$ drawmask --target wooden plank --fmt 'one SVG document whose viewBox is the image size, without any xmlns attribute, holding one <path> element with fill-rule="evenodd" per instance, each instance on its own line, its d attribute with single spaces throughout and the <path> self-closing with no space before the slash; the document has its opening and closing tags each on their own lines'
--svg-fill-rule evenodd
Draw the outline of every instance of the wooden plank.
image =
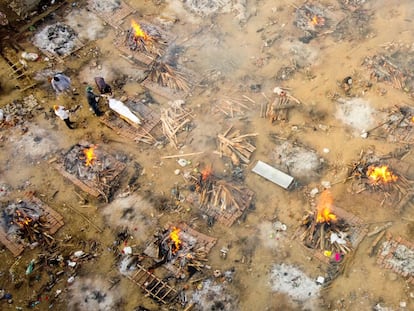
<svg viewBox="0 0 414 311">
<path fill-rule="evenodd" d="M 285 189 L 289 189 L 292 185 L 295 179 L 291 176 L 259 160 L 253 168 L 252 170 L 253 172 L 278 185 Z"/>
</svg>

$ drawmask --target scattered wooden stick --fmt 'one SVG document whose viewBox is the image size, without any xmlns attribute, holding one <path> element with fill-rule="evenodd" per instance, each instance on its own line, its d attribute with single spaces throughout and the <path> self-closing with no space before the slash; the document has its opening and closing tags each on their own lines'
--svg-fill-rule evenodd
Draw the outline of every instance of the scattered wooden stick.
<svg viewBox="0 0 414 311">
<path fill-rule="evenodd" d="M 80 216 L 90 224 L 100 233 L 104 232 L 103 231 L 103 229 L 102 229 L 91 221 L 89 218 L 82 213 L 77 210 L 71 206 L 67 204 L 66 206 L 71 210 Z"/>
<path fill-rule="evenodd" d="M 166 156 L 160 157 L 163 159 L 167 159 L 183 157 L 198 155 L 202 154 L 205 152 L 203 151 L 199 152 L 196 152 L 183 154 L 179 154 Z"/>
</svg>

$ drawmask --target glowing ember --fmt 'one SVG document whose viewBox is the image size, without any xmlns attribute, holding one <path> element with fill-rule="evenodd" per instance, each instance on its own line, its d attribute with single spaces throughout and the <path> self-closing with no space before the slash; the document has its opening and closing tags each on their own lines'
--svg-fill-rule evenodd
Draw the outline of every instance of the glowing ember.
<svg viewBox="0 0 414 311">
<path fill-rule="evenodd" d="M 18 210 L 16 210 L 16 218 L 13 222 L 22 228 L 29 225 L 33 220 L 33 219 L 27 216 L 25 216 Z"/>
<path fill-rule="evenodd" d="M 201 173 L 202 179 L 202 181 L 206 181 L 212 174 L 213 171 L 211 166 L 212 165 L 208 166 L 204 169 L 203 169 Z"/>
<path fill-rule="evenodd" d="M 321 194 L 317 208 L 318 212 L 317 215 L 317 219 L 316 219 L 318 223 L 322 223 L 326 222 L 327 223 L 334 222 L 337 220 L 337 216 L 332 213 L 331 211 L 333 203 L 333 198 L 331 193 L 327 190 L 326 190 L 321 193 Z"/>
<path fill-rule="evenodd" d="M 151 37 L 144 32 L 139 24 L 133 20 L 131 20 L 131 27 L 133 28 L 135 37 L 138 39 L 142 39 L 146 41 L 151 39 Z"/>
<path fill-rule="evenodd" d="M 414 123 L 414 116 L 411 117 L 411 122 Z"/>
<path fill-rule="evenodd" d="M 398 180 L 398 176 L 394 175 L 389 169 L 388 166 L 384 165 L 378 167 L 376 166 L 370 165 L 372 166 L 369 166 L 367 171 L 367 175 L 370 181 L 374 184 L 385 183 L 394 182 Z"/>
<path fill-rule="evenodd" d="M 179 238 L 180 229 L 175 227 L 173 227 L 171 232 L 169 236 L 171 240 L 172 241 L 174 242 L 174 246 L 173 253 L 177 252 L 180 248 L 181 244 L 181 240 Z"/>
<path fill-rule="evenodd" d="M 314 15 L 311 20 L 312 25 L 317 26 L 323 26 L 325 23 L 325 19 L 322 17 L 316 16 L 318 15 Z"/>
<path fill-rule="evenodd" d="M 85 166 L 92 166 L 97 158 L 94 151 L 95 151 L 96 147 L 97 146 L 92 146 L 89 148 L 87 148 L 83 150 L 83 152 L 85 156 Z"/>
</svg>

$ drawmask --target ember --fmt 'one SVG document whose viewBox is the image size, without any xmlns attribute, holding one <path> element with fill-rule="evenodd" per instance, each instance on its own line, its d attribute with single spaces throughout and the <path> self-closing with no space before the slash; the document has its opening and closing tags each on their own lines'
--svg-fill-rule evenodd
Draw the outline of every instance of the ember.
<svg viewBox="0 0 414 311">
<path fill-rule="evenodd" d="M 398 180 L 398 177 L 392 173 L 386 165 L 378 166 L 377 166 L 372 165 L 368 167 L 367 173 L 366 173 L 371 183 L 375 185 L 381 184 L 385 184 L 390 182 L 394 182 Z"/>
<path fill-rule="evenodd" d="M 138 23 L 133 20 L 131 22 L 131 26 L 135 32 L 134 33 L 136 39 L 141 39 L 141 38 L 146 41 L 151 39 L 141 28 L 141 27 Z"/>
<path fill-rule="evenodd" d="M 153 38 L 145 31 L 144 31 L 142 26 L 133 20 L 131 20 L 131 27 L 132 28 L 127 31 L 126 41 L 126 45 L 133 51 L 142 51 L 140 52 L 148 51 L 148 44 L 153 41 Z"/>
<path fill-rule="evenodd" d="M 311 24 L 315 26 L 324 26 L 325 24 L 325 20 L 324 18 L 317 15 L 314 15 L 311 20 Z"/>
<path fill-rule="evenodd" d="M 83 150 L 83 152 L 85 156 L 85 166 L 92 166 L 97 158 L 95 154 L 95 150 L 97 146 L 92 145 L 92 146 Z"/>
</svg>

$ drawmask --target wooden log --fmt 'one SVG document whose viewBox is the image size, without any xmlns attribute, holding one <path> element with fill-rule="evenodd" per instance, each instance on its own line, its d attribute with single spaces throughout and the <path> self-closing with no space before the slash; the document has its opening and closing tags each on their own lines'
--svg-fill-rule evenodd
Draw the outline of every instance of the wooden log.
<svg viewBox="0 0 414 311">
<path fill-rule="evenodd" d="M 371 245 L 371 246 L 368 253 L 369 257 L 372 257 L 374 255 L 375 251 L 375 249 L 380 241 L 384 236 L 386 231 L 385 230 L 381 232 L 376 238 Z"/>
</svg>

